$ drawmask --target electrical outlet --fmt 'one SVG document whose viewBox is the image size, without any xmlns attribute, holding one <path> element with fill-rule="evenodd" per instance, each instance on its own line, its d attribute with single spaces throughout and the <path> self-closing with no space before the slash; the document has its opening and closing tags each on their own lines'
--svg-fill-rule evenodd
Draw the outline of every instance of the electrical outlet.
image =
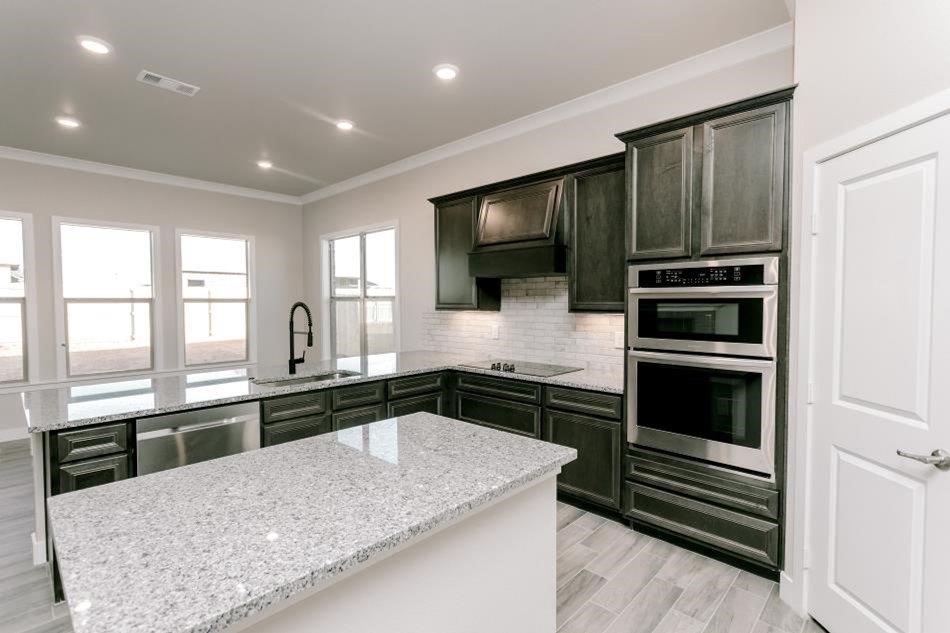
<svg viewBox="0 0 950 633">
<path fill-rule="evenodd" d="M 614 333 L 614 348 L 623 348 L 625 344 L 624 337 L 624 331 L 618 331 Z"/>
<path fill-rule="evenodd" d="M 499 325 L 495 324 L 492 324 L 491 327 L 490 333 L 491 339 L 496 340 L 500 339 L 499 338 Z"/>
</svg>

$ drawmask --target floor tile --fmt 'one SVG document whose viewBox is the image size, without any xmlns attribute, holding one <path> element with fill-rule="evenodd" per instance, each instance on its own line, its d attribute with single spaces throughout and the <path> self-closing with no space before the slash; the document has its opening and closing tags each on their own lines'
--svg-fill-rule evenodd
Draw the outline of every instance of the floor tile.
<svg viewBox="0 0 950 633">
<path fill-rule="evenodd" d="M 703 566 L 704 557 L 684 549 L 679 549 L 669 555 L 663 567 L 658 573 L 658 577 L 674 584 L 684 589 L 692 582 L 694 576 Z"/>
<path fill-rule="evenodd" d="M 602 633 L 617 616 L 614 614 L 592 603 L 588 602 L 569 620 L 556 632 L 559 633 Z"/>
<path fill-rule="evenodd" d="M 626 564 L 640 553 L 653 539 L 643 534 L 629 531 L 605 546 L 596 559 L 589 564 L 587 568 L 591 571 L 609 579 L 616 575 Z"/>
<path fill-rule="evenodd" d="M 557 530 L 559 531 L 583 515 L 584 511 L 569 505 L 559 503 L 556 514 L 557 518 Z"/>
<path fill-rule="evenodd" d="M 782 633 L 800 633 L 804 624 L 803 618 L 797 614 L 779 598 L 779 588 L 776 584 L 771 591 L 766 604 L 760 618 L 763 622 L 777 629 Z"/>
<path fill-rule="evenodd" d="M 683 590 L 678 587 L 661 579 L 653 579 L 624 610 L 608 629 L 608 633 L 653 633 L 677 599 Z"/>
<path fill-rule="evenodd" d="M 569 548 L 578 543 L 583 539 L 590 535 L 591 531 L 580 526 L 575 522 L 568 525 L 564 528 L 558 531 L 556 539 L 557 543 L 557 556 L 563 555 Z"/>
<path fill-rule="evenodd" d="M 561 587 L 589 563 L 597 556 L 597 552 L 585 546 L 581 543 L 577 543 L 565 551 L 563 555 L 559 556 L 556 563 L 557 569 L 557 587 Z"/>
<path fill-rule="evenodd" d="M 786 633 L 784 630 L 777 628 L 771 626 L 761 621 L 759 621 L 753 629 L 752 633 Z"/>
<path fill-rule="evenodd" d="M 597 529 L 607 522 L 606 518 L 590 513 L 586 513 L 577 519 L 574 524 L 589 530 L 593 531 Z"/>
<path fill-rule="evenodd" d="M 674 610 L 670 610 L 652 633 L 704 633 L 705 624 L 702 622 L 689 617 Z"/>
<path fill-rule="evenodd" d="M 770 580 L 743 570 L 739 574 L 734 584 L 738 588 L 767 599 L 772 589 L 777 584 Z"/>
<path fill-rule="evenodd" d="M 591 601 L 615 613 L 620 613 L 655 576 L 664 563 L 663 559 L 644 553 L 642 553 L 630 561 L 616 576 L 608 581 Z"/>
<path fill-rule="evenodd" d="M 557 607 L 557 622 L 558 628 L 566 622 L 583 607 L 586 602 L 606 583 L 605 579 L 586 570 L 582 570 L 567 583 L 557 591 L 556 603 Z"/>
<path fill-rule="evenodd" d="M 739 588 L 734 584 L 728 591 L 713 615 L 704 633 L 750 633 L 758 619 L 766 601 L 766 597 L 758 596 Z"/>
<path fill-rule="evenodd" d="M 629 528 L 623 525 L 613 521 L 607 521 L 581 542 L 585 545 L 598 552 L 602 552 L 605 548 L 622 535 L 630 532 Z"/>
<path fill-rule="evenodd" d="M 726 564 L 703 557 L 701 568 L 695 574 L 692 581 L 684 591 L 674 608 L 678 611 L 703 622 L 708 622 L 738 575 L 738 570 Z"/>
</svg>

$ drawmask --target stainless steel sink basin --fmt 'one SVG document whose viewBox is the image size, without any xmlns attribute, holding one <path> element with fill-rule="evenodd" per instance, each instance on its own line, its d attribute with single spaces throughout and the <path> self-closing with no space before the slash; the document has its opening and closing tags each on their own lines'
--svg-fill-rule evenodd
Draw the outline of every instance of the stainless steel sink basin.
<svg viewBox="0 0 950 633">
<path fill-rule="evenodd" d="M 341 379 L 361 375 L 358 372 L 343 370 L 336 371 L 291 378 L 265 379 L 253 379 L 250 381 L 257 385 L 266 386 L 288 386 L 304 384 L 314 382 L 321 382 Z"/>
</svg>

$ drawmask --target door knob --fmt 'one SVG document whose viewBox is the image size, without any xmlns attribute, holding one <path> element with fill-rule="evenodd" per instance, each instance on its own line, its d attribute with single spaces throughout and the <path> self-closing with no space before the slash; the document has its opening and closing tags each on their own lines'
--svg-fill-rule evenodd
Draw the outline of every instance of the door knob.
<svg viewBox="0 0 950 633">
<path fill-rule="evenodd" d="M 942 449 L 936 449 L 929 455 L 918 455 L 904 452 L 900 450 L 896 451 L 899 456 L 921 462 L 922 463 L 932 465 L 941 470 L 950 470 L 950 453 Z"/>
</svg>

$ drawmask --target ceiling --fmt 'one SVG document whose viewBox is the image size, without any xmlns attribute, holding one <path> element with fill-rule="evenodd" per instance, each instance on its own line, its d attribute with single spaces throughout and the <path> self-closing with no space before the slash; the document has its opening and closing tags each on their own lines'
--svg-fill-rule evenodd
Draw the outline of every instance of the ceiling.
<svg viewBox="0 0 950 633">
<path fill-rule="evenodd" d="M 335 0 L 148 0 L 3 0 L 0 17 L 0 145 L 297 196 L 563 102 L 789 21 L 785 0 L 531 0 Z M 144 69 L 200 86 L 197 96 L 187 97 L 136 82 L 136 75 Z M 75 38 L 81 34 L 102 37 L 115 47 L 111 54 L 100 58 L 79 48 Z M 433 66 L 451 62 L 462 69 L 456 81 L 444 84 L 433 76 Z M 53 120 L 64 113 L 82 120 L 81 128 L 62 130 Z M 338 118 L 355 121 L 355 129 L 343 133 L 333 125 Z M 265 158 L 275 167 L 264 172 L 255 163 Z"/>
</svg>

